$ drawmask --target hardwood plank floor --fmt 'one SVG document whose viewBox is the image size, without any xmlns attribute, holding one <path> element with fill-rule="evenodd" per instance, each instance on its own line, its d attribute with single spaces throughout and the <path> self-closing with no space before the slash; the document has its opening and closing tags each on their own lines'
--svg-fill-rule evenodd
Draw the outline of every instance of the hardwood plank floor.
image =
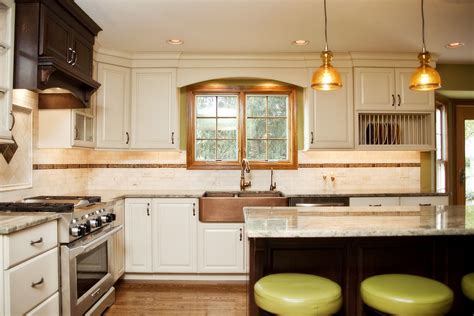
<svg viewBox="0 0 474 316">
<path fill-rule="evenodd" d="M 105 316 L 122 315 L 165 315 L 176 316 L 180 315 L 201 316 L 241 316 L 246 315 L 247 297 L 246 283 L 241 282 L 237 283 L 206 283 L 202 282 L 196 283 L 175 283 L 156 281 L 157 282 L 120 281 L 115 285 L 116 291 L 116 299 L 115 304 L 106 311 Z"/>
</svg>

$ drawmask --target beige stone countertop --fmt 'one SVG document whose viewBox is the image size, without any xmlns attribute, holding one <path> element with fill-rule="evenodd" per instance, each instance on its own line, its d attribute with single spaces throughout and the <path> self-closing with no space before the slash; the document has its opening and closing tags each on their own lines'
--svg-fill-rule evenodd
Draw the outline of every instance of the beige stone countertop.
<svg viewBox="0 0 474 316">
<path fill-rule="evenodd" d="M 246 233 L 249 238 L 313 237 L 368 237 L 391 236 L 425 236 L 448 235 L 474 235 L 474 206 L 389 206 L 375 209 L 371 207 L 320 207 L 316 208 L 280 207 L 244 207 Z"/>
<path fill-rule="evenodd" d="M 46 212 L 16 212 L 0 211 L 0 235 L 9 234 L 15 232 L 34 226 L 57 219 L 61 216 L 56 213 Z"/>
<path fill-rule="evenodd" d="M 93 190 L 89 191 L 74 192 L 68 195 L 88 195 L 101 196 L 103 203 L 125 198 L 198 198 L 202 196 L 205 190 L 129 190 Z M 282 191 L 285 196 L 290 197 L 312 196 L 317 197 L 356 197 L 387 196 L 445 196 L 450 194 L 430 191 L 402 190 L 382 190 L 378 191 L 372 190 L 333 191 L 318 191 Z M 210 191 L 239 191 L 237 190 L 207 190 Z M 249 189 L 250 192 L 258 190 Z"/>
</svg>

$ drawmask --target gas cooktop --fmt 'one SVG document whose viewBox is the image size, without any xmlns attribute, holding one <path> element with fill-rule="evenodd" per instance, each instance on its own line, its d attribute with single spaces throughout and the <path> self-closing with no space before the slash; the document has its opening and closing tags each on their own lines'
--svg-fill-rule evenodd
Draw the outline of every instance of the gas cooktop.
<svg viewBox="0 0 474 316">
<path fill-rule="evenodd" d="M 5 203 L 0 203 L 0 211 L 25 212 L 46 212 L 67 213 L 73 213 L 75 205 L 74 203 L 36 203 L 14 202 L 7 202 Z"/>
</svg>

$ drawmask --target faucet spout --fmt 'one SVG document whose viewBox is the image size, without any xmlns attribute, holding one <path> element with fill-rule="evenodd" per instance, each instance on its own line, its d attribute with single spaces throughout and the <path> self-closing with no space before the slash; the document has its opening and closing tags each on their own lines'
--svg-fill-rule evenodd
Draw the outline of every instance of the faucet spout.
<svg viewBox="0 0 474 316">
<path fill-rule="evenodd" d="M 271 173 L 270 186 L 269 190 L 272 191 L 276 190 L 276 181 L 275 183 L 273 179 L 274 175 L 274 171 L 272 167 L 271 169 Z"/>
<path fill-rule="evenodd" d="M 240 189 L 241 191 L 245 191 L 246 188 L 251 186 L 251 181 L 246 181 L 245 173 L 250 173 L 250 164 L 248 160 L 244 158 L 241 163 L 241 170 L 240 185 Z"/>
</svg>

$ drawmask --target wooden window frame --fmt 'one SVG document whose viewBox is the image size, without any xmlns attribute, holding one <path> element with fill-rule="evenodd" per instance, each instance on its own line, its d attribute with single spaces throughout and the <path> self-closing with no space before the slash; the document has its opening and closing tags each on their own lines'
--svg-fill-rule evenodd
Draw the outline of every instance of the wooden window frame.
<svg viewBox="0 0 474 316">
<path fill-rule="evenodd" d="M 187 97 L 187 119 L 188 123 L 187 142 L 187 169 L 194 170 L 233 170 L 240 169 L 242 159 L 246 157 L 246 94 L 279 95 L 284 94 L 288 96 L 288 160 L 275 162 L 257 161 L 250 160 L 251 169 L 297 169 L 298 165 L 297 140 L 297 118 L 296 87 L 288 85 L 289 86 L 225 86 L 204 85 L 200 86 L 192 86 L 188 88 Z M 195 130 L 196 126 L 195 107 L 195 99 L 196 95 L 207 95 L 230 95 L 234 94 L 239 96 L 238 105 L 239 107 L 237 116 L 238 122 L 238 135 L 237 139 L 238 145 L 238 161 L 199 161 L 195 160 Z"/>
</svg>

